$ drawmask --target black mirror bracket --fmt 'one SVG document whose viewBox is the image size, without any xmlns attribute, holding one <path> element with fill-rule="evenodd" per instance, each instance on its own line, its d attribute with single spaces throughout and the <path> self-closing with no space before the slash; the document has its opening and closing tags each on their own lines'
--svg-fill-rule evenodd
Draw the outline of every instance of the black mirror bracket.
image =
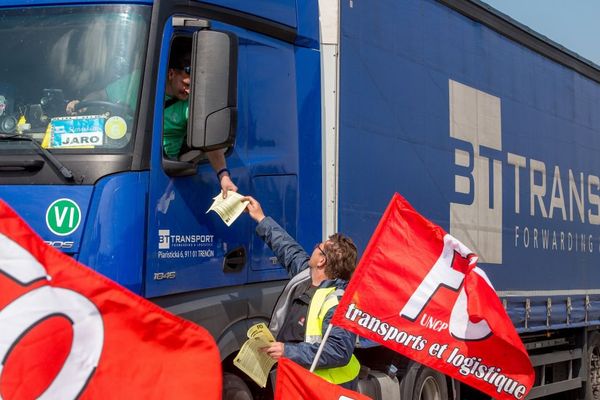
<svg viewBox="0 0 600 400">
<path fill-rule="evenodd" d="M 184 27 L 202 29 L 206 29 L 210 28 L 210 22 L 206 20 L 188 17 L 173 17 L 172 23 L 174 28 L 180 28 Z"/>
</svg>

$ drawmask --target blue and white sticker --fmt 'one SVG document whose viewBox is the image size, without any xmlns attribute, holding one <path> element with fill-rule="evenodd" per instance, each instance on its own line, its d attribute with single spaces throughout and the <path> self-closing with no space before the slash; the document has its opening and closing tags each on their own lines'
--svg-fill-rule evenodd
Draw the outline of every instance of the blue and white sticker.
<svg viewBox="0 0 600 400">
<path fill-rule="evenodd" d="M 104 126 L 107 119 L 103 116 L 96 115 L 92 116 L 81 116 L 54 118 L 51 121 L 51 138 L 49 147 L 54 148 L 83 147 L 100 146 L 104 144 Z"/>
</svg>

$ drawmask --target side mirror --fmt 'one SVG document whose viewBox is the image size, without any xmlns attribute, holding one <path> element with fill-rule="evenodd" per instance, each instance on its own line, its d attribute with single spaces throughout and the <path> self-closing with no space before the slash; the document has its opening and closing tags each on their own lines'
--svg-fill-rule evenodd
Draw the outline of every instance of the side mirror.
<svg viewBox="0 0 600 400">
<path fill-rule="evenodd" d="M 237 121 L 237 62 L 238 44 L 236 35 L 225 32 L 205 30 L 194 32 L 193 38 L 191 82 L 192 92 L 189 106 L 190 114 L 188 122 L 187 144 L 190 149 L 197 149 L 205 152 L 234 146 Z"/>
</svg>

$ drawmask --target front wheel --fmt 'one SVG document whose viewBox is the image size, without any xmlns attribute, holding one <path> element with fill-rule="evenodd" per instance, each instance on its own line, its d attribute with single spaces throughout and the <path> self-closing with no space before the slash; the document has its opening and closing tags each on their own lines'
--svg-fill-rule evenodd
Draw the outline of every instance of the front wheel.
<svg viewBox="0 0 600 400">
<path fill-rule="evenodd" d="M 222 400 L 253 400 L 253 395 L 249 388 L 246 384 L 243 379 L 234 374 L 230 373 L 223 373 L 223 387 Z"/>
<path fill-rule="evenodd" d="M 587 357 L 587 380 L 584 386 L 584 400 L 600 400 L 600 333 L 594 332 L 588 336 Z"/>
<path fill-rule="evenodd" d="M 415 382 L 412 396 L 412 400 L 448 400 L 448 393 L 445 376 L 438 372 L 426 367 L 422 367 L 419 371 Z"/>
</svg>

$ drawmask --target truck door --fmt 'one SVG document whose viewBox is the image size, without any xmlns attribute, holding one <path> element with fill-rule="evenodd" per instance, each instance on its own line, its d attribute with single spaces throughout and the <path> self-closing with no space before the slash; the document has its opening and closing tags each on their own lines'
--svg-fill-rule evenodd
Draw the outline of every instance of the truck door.
<svg viewBox="0 0 600 400">
<path fill-rule="evenodd" d="M 190 84 L 193 29 L 172 28 L 172 23 L 167 28 L 168 34 L 162 45 L 156 100 L 157 109 L 155 121 L 149 208 L 148 257 L 146 279 L 146 294 L 151 297 L 213 287 L 241 284 L 247 282 L 246 251 L 243 241 L 247 234 L 249 220 L 242 218 L 229 228 L 213 212 L 206 214 L 215 196 L 219 195 L 220 187 L 216 174 L 208 162 L 206 155 L 198 151 L 190 152 L 186 147 Z M 232 171 L 236 170 L 235 156 L 229 157 Z M 174 169 L 168 166 L 172 164 L 176 165 Z"/>
<path fill-rule="evenodd" d="M 168 26 L 163 37 L 157 86 L 152 153 L 152 165 L 148 211 L 149 226 L 145 293 L 148 298 L 203 289 L 236 286 L 250 282 L 287 278 L 287 273 L 269 258 L 273 256 L 254 233 L 255 222 L 243 214 L 229 227 L 213 212 L 206 213 L 216 195 L 220 195 L 220 185 L 214 170 L 202 154 L 183 151 L 178 160 L 201 160 L 191 171 L 182 170 L 172 173 L 162 139 L 166 127 L 163 120 L 171 114 L 163 111 L 168 81 L 168 63 L 174 37 L 190 36 L 193 30 Z M 239 42 L 237 79 L 238 95 L 236 144 L 227 150 L 226 162 L 232 178 L 241 193 L 255 196 L 268 207 L 267 212 L 295 236 L 297 215 L 297 131 L 295 105 L 288 100 L 295 95 L 293 46 L 249 31 L 216 22 L 209 29 L 234 32 Z M 187 66 L 177 65 L 181 69 Z"/>
</svg>

